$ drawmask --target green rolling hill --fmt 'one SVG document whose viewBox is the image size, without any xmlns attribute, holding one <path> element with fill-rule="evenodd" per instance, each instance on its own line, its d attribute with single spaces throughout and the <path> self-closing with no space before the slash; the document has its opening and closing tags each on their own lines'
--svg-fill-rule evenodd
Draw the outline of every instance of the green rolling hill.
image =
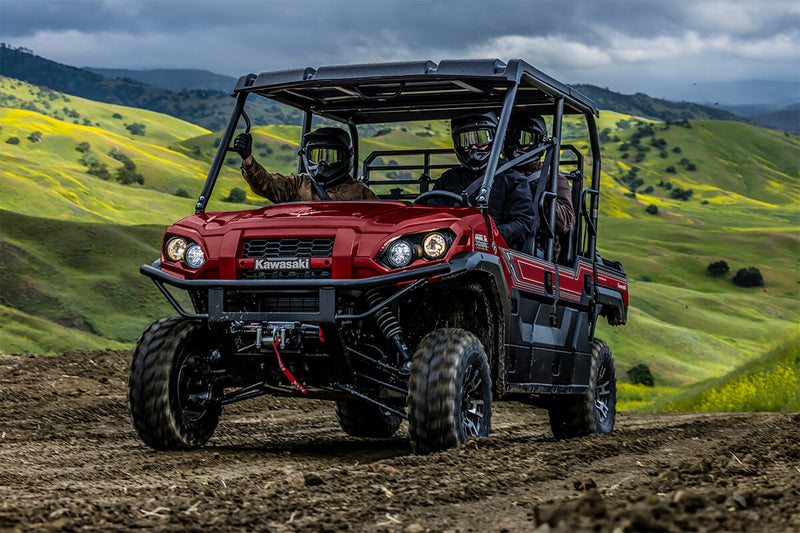
<svg viewBox="0 0 800 533">
<path fill-rule="evenodd" d="M 630 279 L 631 307 L 627 327 L 601 326 L 598 334 L 614 348 L 620 381 L 626 382 L 625 370 L 640 362 L 653 370 L 657 388 L 621 383 L 622 408 L 662 405 L 689 385 L 700 387 L 755 360 L 797 336 L 800 313 L 800 137 L 735 122 L 706 119 L 665 123 L 603 110 L 599 124 L 603 134 L 603 182 L 600 249 L 606 256 L 622 260 Z M 149 280 L 138 274 L 138 266 L 156 259 L 165 226 L 192 212 L 220 135 L 172 117 L 145 110 L 87 100 L 0 77 L 0 235 L 0 304 L 4 318 L 0 331 L 0 353 L 30 352 L 51 353 L 70 349 L 131 346 L 148 322 L 173 312 Z M 391 147 L 451 146 L 446 123 L 370 128 L 362 139 L 360 155 Z M 299 126 L 273 125 L 254 128 L 254 154 L 269 168 L 285 172 L 295 170 Z M 229 210 L 247 207 L 222 201 L 234 187 L 247 189 L 240 176 L 238 157 L 233 153 L 226 161 L 208 210 Z M 731 283 L 735 271 L 756 266 L 764 276 L 765 287 L 744 289 Z M 143 182 L 125 185 L 116 178 L 123 167 L 119 153 L 130 159 Z M 732 270 L 720 278 L 706 274 L 707 264 L 724 259 Z M 105 165 L 108 176 L 90 175 L 87 162 Z M 567 137 L 580 133 L 577 124 L 567 120 Z M 248 190 L 246 204 L 265 204 Z"/>
</svg>

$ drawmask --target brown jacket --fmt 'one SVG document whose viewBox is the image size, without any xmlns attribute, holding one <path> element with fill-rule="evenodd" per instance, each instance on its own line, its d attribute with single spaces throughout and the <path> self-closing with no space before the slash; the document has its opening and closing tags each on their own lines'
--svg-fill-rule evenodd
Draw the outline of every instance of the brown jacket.
<svg viewBox="0 0 800 533">
<path fill-rule="evenodd" d="M 270 200 L 274 203 L 301 201 L 320 201 L 321 199 L 312 186 L 310 178 L 307 174 L 291 174 L 287 176 L 282 174 L 269 172 L 255 160 L 249 168 L 242 166 L 242 174 L 253 192 Z M 368 200 L 377 199 L 377 195 L 365 185 L 352 179 L 347 179 L 324 190 L 334 201 L 349 200 Z"/>
</svg>

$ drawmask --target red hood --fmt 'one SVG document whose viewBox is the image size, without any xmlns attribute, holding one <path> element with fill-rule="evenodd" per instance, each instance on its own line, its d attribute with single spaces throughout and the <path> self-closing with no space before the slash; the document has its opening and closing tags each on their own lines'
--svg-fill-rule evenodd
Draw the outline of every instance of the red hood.
<svg viewBox="0 0 800 533">
<path fill-rule="evenodd" d="M 178 222 L 175 226 L 187 226 L 206 236 L 217 235 L 233 230 L 266 230 L 273 231 L 277 229 L 297 230 L 350 228 L 362 232 L 392 232 L 398 225 L 407 226 L 427 225 L 434 223 L 436 227 L 446 227 L 462 218 L 466 213 L 464 208 L 425 206 L 408 206 L 402 203 L 381 201 L 376 202 L 299 202 L 282 204 L 246 211 L 202 213 L 188 217 Z M 468 211 L 478 213 L 472 208 Z"/>
</svg>

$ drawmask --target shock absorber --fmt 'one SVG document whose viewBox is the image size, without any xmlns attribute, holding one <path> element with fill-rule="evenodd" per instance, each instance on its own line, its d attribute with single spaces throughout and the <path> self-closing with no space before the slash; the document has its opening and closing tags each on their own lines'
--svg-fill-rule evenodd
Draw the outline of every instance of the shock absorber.
<svg viewBox="0 0 800 533">
<path fill-rule="evenodd" d="M 386 306 L 382 306 L 374 313 L 373 318 L 376 324 L 387 340 L 394 344 L 400 357 L 398 363 L 403 364 L 409 362 L 411 358 L 402 336 L 402 331 L 399 322 L 393 312 Z M 375 289 L 366 292 L 365 297 L 368 310 L 380 304 L 383 299 L 380 293 Z"/>
</svg>

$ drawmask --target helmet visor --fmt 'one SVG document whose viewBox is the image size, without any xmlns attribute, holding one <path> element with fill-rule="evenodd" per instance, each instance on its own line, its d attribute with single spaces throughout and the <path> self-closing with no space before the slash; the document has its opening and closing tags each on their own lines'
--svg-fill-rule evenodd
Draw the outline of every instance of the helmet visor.
<svg viewBox="0 0 800 533">
<path fill-rule="evenodd" d="M 539 133 L 528 130 L 509 130 L 506 142 L 507 145 L 523 147 L 526 148 L 536 146 L 542 141 L 541 136 Z"/>
<path fill-rule="evenodd" d="M 320 146 L 318 147 L 310 147 L 307 151 L 307 155 L 308 161 L 312 164 L 318 164 L 322 162 L 332 165 L 340 162 L 344 160 L 346 154 L 343 150 L 333 147 Z"/>
<path fill-rule="evenodd" d="M 464 149 L 473 146 L 482 147 L 491 143 L 495 134 L 491 129 L 485 128 L 469 130 L 458 133 L 456 137 L 457 148 L 461 148 Z"/>
</svg>

